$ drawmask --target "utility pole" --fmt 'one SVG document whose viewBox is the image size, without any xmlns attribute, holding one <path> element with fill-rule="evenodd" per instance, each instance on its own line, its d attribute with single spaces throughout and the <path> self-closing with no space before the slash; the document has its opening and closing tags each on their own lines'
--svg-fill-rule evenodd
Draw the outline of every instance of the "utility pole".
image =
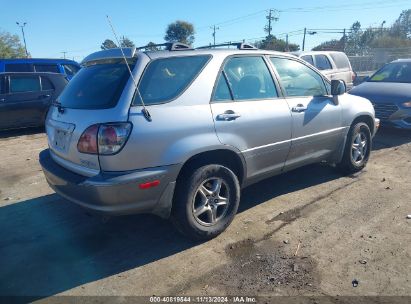
<svg viewBox="0 0 411 304">
<path fill-rule="evenodd" d="M 278 21 L 279 19 L 279 12 L 277 10 L 271 9 L 270 8 L 268 16 L 266 16 L 267 21 L 268 19 L 268 24 L 265 28 L 265 30 L 268 34 L 268 36 L 271 36 L 272 28 L 272 21 Z"/>
<path fill-rule="evenodd" d="M 219 27 L 216 27 L 215 25 L 211 28 L 213 31 L 212 35 L 213 37 L 213 44 L 215 47 L 216 43 L 216 30 L 219 30 Z"/>
<path fill-rule="evenodd" d="M 63 58 L 66 59 L 66 55 L 67 51 L 63 51 L 60 53 L 63 53 Z"/>
<path fill-rule="evenodd" d="M 347 41 L 346 36 L 346 30 L 344 27 L 343 36 L 343 52 L 345 52 L 346 44 L 346 39 Z"/>
<path fill-rule="evenodd" d="M 306 33 L 307 29 L 305 27 L 304 29 L 304 33 L 303 37 L 302 50 L 303 52 L 305 49 L 305 45 Z"/>
<path fill-rule="evenodd" d="M 25 21 L 22 25 L 18 22 L 15 23 L 21 28 L 21 29 L 24 43 L 26 56 L 28 59 L 28 53 L 26 43 L 25 37 L 24 28 L 25 27 L 27 23 Z"/>
<path fill-rule="evenodd" d="M 310 35 L 314 35 L 318 33 L 315 31 L 309 31 L 307 32 L 307 28 L 304 28 L 304 34 L 303 38 L 302 51 L 306 50 L 305 49 L 305 45 L 306 35 L 308 33 Z"/>
</svg>

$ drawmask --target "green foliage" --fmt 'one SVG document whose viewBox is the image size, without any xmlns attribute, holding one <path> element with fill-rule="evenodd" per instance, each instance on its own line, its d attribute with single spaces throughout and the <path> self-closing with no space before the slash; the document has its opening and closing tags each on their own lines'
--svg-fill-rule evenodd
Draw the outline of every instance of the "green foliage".
<svg viewBox="0 0 411 304">
<path fill-rule="evenodd" d="M 164 39 L 169 42 L 179 42 L 184 43 L 189 45 L 193 44 L 195 38 L 194 36 L 195 32 L 193 24 L 190 23 L 185 21 L 177 20 L 177 21 L 168 25 Z"/>
<path fill-rule="evenodd" d="M 265 39 L 258 42 L 256 42 L 256 46 L 260 49 L 272 50 L 284 52 L 291 51 L 298 51 L 299 49 L 299 45 L 291 43 L 288 44 L 288 47 L 286 41 L 282 39 L 279 39 L 272 35 L 268 35 Z"/>
<path fill-rule="evenodd" d="M 118 48 L 117 44 L 113 41 L 110 39 L 106 39 L 101 45 L 101 49 L 104 50 L 115 48 Z M 124 36 L 122 36 L 120 42 L 121 47 L 125 48 L 128 47 L 135 47 L 135 44 L 128 38 Z"/>
<path fill-rule="evenodd" d="M 154 45 L 156 45 L 155 43 L 150 41 L 147 45 L 146 50 L 149 51 L 156 51 L 160 49 Z"/>
<path fill-rule="evenodd" d="M 389 27 L 383 29 L 383 23 L 380 28 L 372 28 L 362 29 L 359 21 L 355 22 L 348 31 L 348 35 L 338 40 L 332 40 L 324 42 L 312 49 L 315 50 L 340 50 L 345 52 L 349 55 L 361 56 L 372 53 L 374 49 L 381 48 L 398 48 L 411 47 L 411 9 L 403 11 L 395 22 Z"/>
<path fill-rule="evenodd" d="M 24 47 L 21 43 L 19 38 L 17 35 L 13 35 L 7 32 L 0 32 L 0 58 L 21 58 L 26 57 L 26 55 Z"/>
<path fill-rule="evenodd" d="M 128 38 L 124 36 L 121 39 L 120 43 L 121 47 L 125 47 L 124 48 L 128 47 L 130 48 L 135 47 L 135 44 Z"/>
<path fill-rule="evenodd" d="M 314 51 L 343 51 L 344 47 L 344 44 L 343 39 L 337 40 L 338 39 L 334 39 L 329 41 L 324 42 L 317 46 L 312 49 Z"/>
<path fill-rule="evenodd" d="M 102 50 L 113 49 L 111 48 L 115 48 L 119 47 L 112 41 L 113 40 L 107 39 L 102 43 L 101 48 Z"/>
</svg>

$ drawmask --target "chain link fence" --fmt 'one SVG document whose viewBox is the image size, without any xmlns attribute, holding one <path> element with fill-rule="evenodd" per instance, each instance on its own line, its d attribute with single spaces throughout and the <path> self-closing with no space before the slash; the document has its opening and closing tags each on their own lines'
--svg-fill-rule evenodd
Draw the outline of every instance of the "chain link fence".
<svg viewBox="0 0 411 304">
<path fill-rule="evenodd" d="M 403 47 L 401 48 L 376 48 L 369 50 L 368 54 L 363 56 L 348 56 L 350 60 L 353 70 L 358 74 L 371 74 L 380 68 L 385 64 L 397 59 L 411 58 L 411 47 Z"/>
</svg>

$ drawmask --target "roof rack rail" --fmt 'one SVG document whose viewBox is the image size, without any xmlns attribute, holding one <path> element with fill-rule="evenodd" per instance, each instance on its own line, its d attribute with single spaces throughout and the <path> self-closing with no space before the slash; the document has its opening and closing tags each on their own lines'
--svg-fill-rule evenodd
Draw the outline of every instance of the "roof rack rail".
<svg viewBox="0 0 411 304">
<path fill-rule="evenodd" d="M 229 46 L 235 46 L 240 50 L 254 50 L 258 49 L 254 46 L 253 45 L 241 42 L 228 42 L 230 43 L 225 43 L 213 45 L 212 44 L 205 46 L 198 47 L 195 49 L 204 49 L 220 47 Z"/>
<path fill-rule="evenodd" d="M 135 48 L 138 50 L 146 49 L 150 48 L 165 47 L 166 50 L 171 51 L 179 51 L 188 50 L 192 50 L 194 49 L 190 46 L 186 44 L 177 42 L 168 42 L 170 43 L 155 44 L 151 44 Z"/>
</svg>

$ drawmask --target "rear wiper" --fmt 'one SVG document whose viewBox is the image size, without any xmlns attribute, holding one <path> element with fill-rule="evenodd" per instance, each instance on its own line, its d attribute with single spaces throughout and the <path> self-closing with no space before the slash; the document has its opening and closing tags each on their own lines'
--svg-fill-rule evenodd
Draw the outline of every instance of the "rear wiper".
<svg viewBox="0 0 411 304">
<path fill-rule="evenodd" d="M 57 107 L 58 112 L 62 114 L 64 113 L 65 109 L 58 100 L 56 100 L 52 102 L 52 105 Z"/>
</svg>

